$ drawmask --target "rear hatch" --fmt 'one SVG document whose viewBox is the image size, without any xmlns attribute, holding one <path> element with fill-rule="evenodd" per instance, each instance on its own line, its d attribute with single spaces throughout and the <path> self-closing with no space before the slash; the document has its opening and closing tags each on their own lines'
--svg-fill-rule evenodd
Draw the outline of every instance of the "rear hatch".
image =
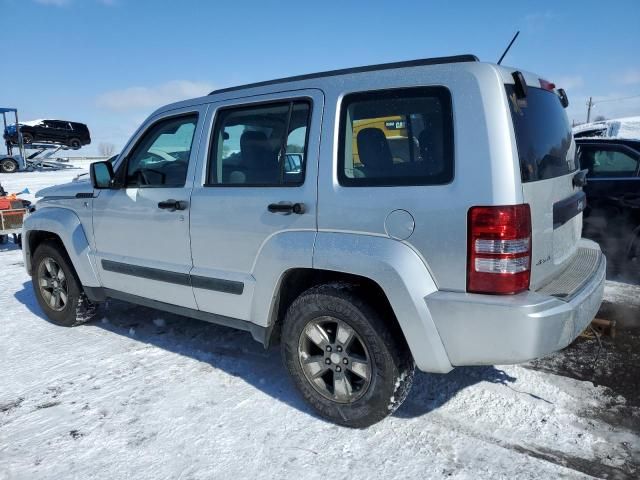
<svg viewBox="0 0 640 480">
<path fill-rule="evenodd" d="M 576 251 L 582 228 L 582 211 L 587 203 L 581 187 L 575 186 L 573 180 L 577 172 L 576 151 L 569 122 L 559 97 L 553 89 L 549 89 L 547 82 L 541 81 L 547 88 L 529 85 L 524 96 L 515 84 L 505 84 L 510 107 L 518 151 L 524 201 L 531 206 L 532 244 L 530 290 L 536 290 L 548 283 L 565 270 Z"/>
</svg>

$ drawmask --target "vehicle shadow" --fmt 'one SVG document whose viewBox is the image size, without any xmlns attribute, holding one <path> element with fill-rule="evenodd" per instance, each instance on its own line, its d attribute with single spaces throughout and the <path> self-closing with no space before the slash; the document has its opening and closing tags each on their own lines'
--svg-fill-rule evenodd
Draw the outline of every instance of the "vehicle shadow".
<svg viewBox="0 0 640 480">
<path fill-rule="evenodd" d="M 130 337 L 137 341 L 204 362 L 215 368 L 237 377 L 274 398 L 310 415 L 317 417 L 315 413 L 302 399 L 291 382 L 281 360 L 279 349 L 275 347 L 265 350 L 262 345 L 254 341 L 249 333 L 115 300 L 110 300 L 100 306 L 95 320 L 85 325 L 74 328 L 98 327 L 114 334 Z M 506 385 L 515 382 L 515 378 L 492 366 L 458 368 L 445 375 L 416 372 L 413 389 L 406 402 L 394 415 L 401 418 L 414 418 L 427 414 L 445 404 L 464 388 L 483 382 Z M 48 321 L 36 301 L 30 282 L 24 282 L 22 290 L 15 293 L 15 298 L 24 305 L 36 316 Z"/>
</svg>

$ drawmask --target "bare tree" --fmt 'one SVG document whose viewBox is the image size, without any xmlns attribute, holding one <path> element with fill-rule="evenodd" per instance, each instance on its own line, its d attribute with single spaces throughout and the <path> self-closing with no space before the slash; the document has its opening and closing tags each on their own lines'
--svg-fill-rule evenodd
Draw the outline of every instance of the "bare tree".
<svg viewBox="0 0 640 480">
<path fill-rule="evenodd" d="M 109 157 L 113 155 L 115 151 L 115 145 L 111 143 L 107 143 L 103 142 L 98 145 L 98 150 L 101 156 L 108 157 Z"/>
</svg>

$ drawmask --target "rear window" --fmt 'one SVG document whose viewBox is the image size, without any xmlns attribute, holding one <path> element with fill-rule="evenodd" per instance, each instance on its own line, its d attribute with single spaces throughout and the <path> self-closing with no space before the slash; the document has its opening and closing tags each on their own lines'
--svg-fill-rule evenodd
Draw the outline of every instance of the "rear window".
<svg viewBox="0 0 640 480">
<path fill-rule="evenodd" d="M 568 156 L 572 139 L 572 132 L 568 119 L 557 95 L 551 91 L 529 87 L 525 99 L 517 99 L 513 85 L 507 83 L 506 87 L 516 139 L 519 157 L 522 182 L 530 182 L 558 177 L 576 171 L 576 164 L 575 155 Z"/>
</svg>

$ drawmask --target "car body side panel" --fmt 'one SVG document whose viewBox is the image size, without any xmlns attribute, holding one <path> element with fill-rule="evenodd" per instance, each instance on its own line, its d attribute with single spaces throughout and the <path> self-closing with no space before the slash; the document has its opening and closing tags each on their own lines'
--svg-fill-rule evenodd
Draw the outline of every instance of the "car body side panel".
<svg viewBox="0 0 640 480">
<path fill-rule="evenodd" d="M 170 199 L 189 202 L 191 194 L 198 155 L 199 136 L 202 131 L 208 105 L 203 105 L 149 117 L 138 132 L 130 141 L 122 153 L 123 159 L 131 153 L 155 124 L 176 117 L 189 117 L 197 115 L 198 119 L 194 130 L 184 185 L 178 186 L 137 187 L 131 186 L 115 190 L 109 189 L 99 190 L 94 201 L 93 224 L 95 239 L 95 254 L 100 277 L 105 287 L 193 309 L 197 308 L 188 275 L 192 267 L 191 248 L 189 237 L 189 210 L 173 211 L 158 208 L 159 203 Z M 178 280 L 173 282 L 161 280 L 145 274 L 148 269 L 157 269 L 176 276 Z M 114 263 L 139 269 L 137 274 L 125 271 L 120 267 L 113 268 Z M 127 167 L 120 162 L 115 168 L 117 172 Z"/>
<path fill-rule="evenodd" d="M 260 326 L 269 327 L 271 321 L 275 318 L 272 314 L 280 288 L 280 283 L 287 271 L 296 268 L 311 268 L 316 235 L 316 231 L 284 231 L 273 235 L 266 239 L 261 247 L 252 271 L 252 276 L 255 280 L 255 287 L 253 297 L 251 301 L 250 320 Z"/>
<path fill-rule="evenodd" d="M 439 289 L 465 292 L 466 287 L 467 211 L 475 205 L 514 204 L 522 203 L 522 190 L 520 186 L 520 174 L 515 146 L 510 136 L 508 110 L 502 81 L 492 64 L 458 64 L 455 69 L 445 66 L 433 66 L 428 71 L 408 69 L 401 75 L 396 72 L 378 72 L 374 75 L 349 77 L 338 84 L 331 84 L 326 90 L 326 110 L 320 159 L 318 211 L 318 231 L 345 232 L 386 236 L 385 219 L 393 210 L 406 210 L 415 219 L 415 231 L 407 240 L 431 273 Z M 443 85 L 449 89 L 452 98 L 454 151 L 454 180 L 446 185 L 394 187 L 346 187 L 338 184 L 336 164 L 339 146 L 339 110 L 344 95 L 356 92 Z"/>
<path fill-rule="evenodd" d="M 35 231 L 41 231 L 50 232 L 60 237 L 82 284 L 89 287 L 100 287 L 101 285 L 92 257 L 90 245 L 83 225 L 78 216 L 74 211 L 68 208 L 52 206 L 40 209 L 26 217 L 23 226 L 24 237 L 23 242 L 23 252 L 26 269 L 31 270 L 31 260 L 33 253 L 29 248 L 29 236 Z"/>
<path fill-rule="evenodd" d="M 200 152 L 190 207 L 190 234 L 193 265 L 190 276 L 203 278 L 203 283 L 193 282 L 193 291 L 200 310 L 252 321 L 264 327 L 269 320 L 269 310 L 277 281 L 287 269 L 311 267 L 314 240 L 316 229 L 316 212 L 318 156 L 324 99 L 321 90 L 314 89 L 302 91 L 285 91 L 278 94 L 211 104 L 200 143 Z M 261 105 L 267 103 L 302 100 L 312 103 L 310 121 L 304 184 L 294 186 L 258 186 L 246 187 L 230 184 L 207 186 L 207 165 L 217 113 L 223 108 Z M 271 213 L 267 207 L 270 203 L 284 202 L 305 204 L 304 214 L 289 214 Z M 206 287 L 207 282 L 242 282 L 242 293 L 230 293 Z"/>
<path fill-rule="evenodd" d="M 313 268 L 336 271 L 359 275 L 375 281 L 385 292 L 401 327 L 418 368 L 423 371 L 438 373 L 447 373 L 452 367 L 430 313 L 423 299 L 428 295 L 437 291 L 435 283 L 426 267 L 414 250 L 402 242 L 379 236 L 343 233 L 318 232 L 314 252 Z"/>
</svg>

